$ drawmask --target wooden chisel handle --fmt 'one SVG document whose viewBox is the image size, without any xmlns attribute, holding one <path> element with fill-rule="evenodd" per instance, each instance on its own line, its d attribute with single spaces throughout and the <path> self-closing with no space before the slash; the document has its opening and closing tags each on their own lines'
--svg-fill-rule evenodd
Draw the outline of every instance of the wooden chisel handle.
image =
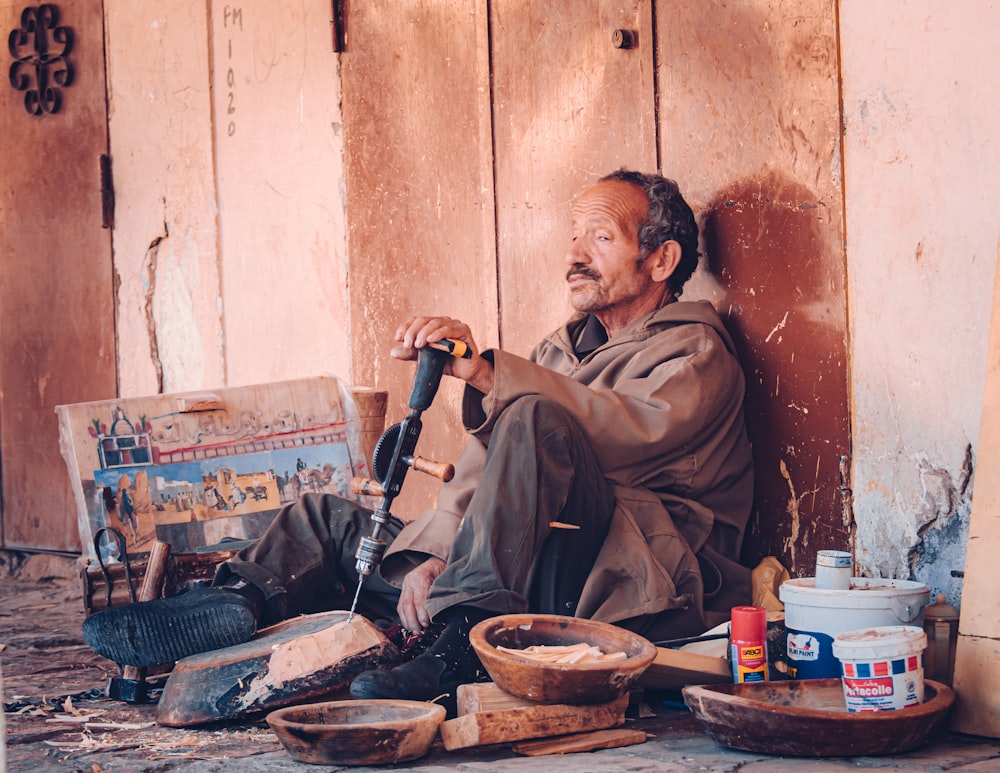
<svg viewBox="0 0 1000 773">
<path fill-rule="evenodd" d="M 170 545 L 164 542 L 156 541 L 151 549 L 147 563 L 146 572 L 137 598 L 139 602 L 156 600 L 160 596 L 164 581 L 167 563 L 170 553 Z M 144 669 L 134 666 L 126 665 L 122 671 L 122 679 L 140 681 L 144 678 Z"/>
</svg>

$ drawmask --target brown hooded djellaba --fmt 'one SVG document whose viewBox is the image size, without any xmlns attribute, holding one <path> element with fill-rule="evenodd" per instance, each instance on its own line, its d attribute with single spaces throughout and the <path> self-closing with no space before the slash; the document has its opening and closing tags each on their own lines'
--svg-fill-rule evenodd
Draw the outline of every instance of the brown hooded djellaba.
<svg viewBox="0 0 1000 773">
<path fill-rule="evenodd" d="M 456 477 L 443 487 L 437 505 L 406 526 L 389 549 L 380 571 L 394 585 L 413 564 L 415 554 L 447 559 L 456 531 L 479 479 L 494 422 L 509 404 L 526 395 L 545 395 L 566 408 L 584 430 L 616 495 L 616 506 L 608 534 L 585 584 L 576 615 L 630 627 L 654 640 L 703 631 L 728 619 L 731 606 L 750 603 L 750 571 L 738 563 L 744 533 L 752 508 L 753 480 L 751 449 L 744 422 L 744 378 L 732 340 L 713 306 L 705 301 L 671 303 L 631 324 L 581 360 L 572 347 L 587 318 L 580 313 L 534 348 L 529 360 L 497 349 L 484 352 L 495 367 L 495 388 L 487 395 L 467 386 L 463 404 L 463 423 L 471 436 L 456 465 Z"/>
</svg>

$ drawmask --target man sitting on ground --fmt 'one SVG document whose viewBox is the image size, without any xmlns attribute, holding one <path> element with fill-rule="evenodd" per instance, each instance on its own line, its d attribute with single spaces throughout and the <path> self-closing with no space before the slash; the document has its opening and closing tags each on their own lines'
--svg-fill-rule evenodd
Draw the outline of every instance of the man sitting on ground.
<svg viewBox="0 0 1000 773">
<path fill-rule="evenodd" d="M 732 341 L 711 304 L 677 300 L 698 262 L 698 230 L 693 213 L 673 181 L 622 169 L 598 181 L 574 201 L 572 240 L 564 260 L 574 317 L 537 345 L 528 360 L 496 348 L 479 353 L 469 326 L 449 317 L 413 317 L 398 327 L 393 357 L 414 360 L 420 347 L 447 337 L 467 343 L 472 359 L 450 358 L 444 373 L 466 381 L 462 418 L 470 437 L 436 506 L 407 525 L 394 518 L 380 536 L 391 542 L 378 571 L 364 581 L 360 611 L 372 619 L 396 617 L 412 633 L 442 622 L 443 631 L 427 652 L 393 669 L 361 673 L 350 687 L 354 697 L 429 700 L 478 677 L 479 664 L 467 637 L 472 624 L 491 616 L 525 611 L 577 616 L 615 623 L 654 640 L 698 634 L 728 618 L 732 605 L 749 603 L 749 570 L 737 563 L 752 501 L 752 462 L 743 416 L 744 379 Z M 308 494 L 281 511 L 261 538 L 219 567 L 212 588 L 197 588 L 170 598 L 108 609 L 84 621 L 84 638 L 95 651 L 123 665 L 148 666 L 248 640 L 258 627 L 301 613 L 348 607 L 358 582 L 354 554 L 360 539 L 371 532 L 370 512 L 358 504 L 330 495 Z"/>
</svg>

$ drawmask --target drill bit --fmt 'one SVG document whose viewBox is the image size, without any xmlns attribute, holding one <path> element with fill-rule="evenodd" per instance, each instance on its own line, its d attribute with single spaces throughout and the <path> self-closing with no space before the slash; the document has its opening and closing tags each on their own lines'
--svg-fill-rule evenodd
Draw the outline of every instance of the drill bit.
<svg viewBox="0 0 1000 773">
<path fill-rule="evenodd" d="M 348 617 L 347 622 L 351 622 L 353 618 L 358 602 L 364 579 L 364 575 L 360 575 L 357 587 Z"/>
</svg>

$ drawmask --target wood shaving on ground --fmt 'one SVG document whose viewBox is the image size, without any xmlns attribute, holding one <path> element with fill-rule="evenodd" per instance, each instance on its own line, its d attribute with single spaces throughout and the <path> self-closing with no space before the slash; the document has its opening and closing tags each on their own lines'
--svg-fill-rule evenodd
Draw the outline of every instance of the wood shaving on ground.
<svg viewBox="0 0 1000 773">
<path fill-rule="evenodd" d="M 85 722 L 84 727 L 89 730 L 93 730 L 97 729 L 104 730 L 112 730 L 116 729 L 127 730 L 139 730 L 155 726 L 155 722 L 150 721 L 148 722 Z"/>
<path fill-rule="evenodd" d="M 67 754 L 66 759 L 100 753 L 124 751 L 137 751 L 145 760 L 171 759 L 208 760 L 247 757 L 279 750 L 280 745 L 274 735 L 264 730 L 220 731 L 207 734 L 195 733 L 171 734 L 171 740 L 163 740 L 124 733 L 127 737 L 122 739 L 121 733 L 90 734 L 89 729 L 111 729 L 119 731 L 141 731 L 154 727 L 155 723 L 94 723 L 94 728 L 87 724 L 78 741 L 43 740 L 44 745 L 57 748 Z"/>
<path fill-rule="evenodd" d="M 625 660 L 628 656 L 623 652 L 604 653 L 596 646 L 583 642 L 573 645 L 534 645 L 521 649 L 497 646 L 498 651 L 527 658 L 535 661 L 562 664 L 575 664 L 601 662 L 613 662 Z"/>
<path fill-rule="evenodd" d="M 45 719 L 45 723 L 63 723 L 78 724 L 87 723 L 96 717 L 107 713 L 103 710 L 90 710 L 92 711 L 69 714 L 57 714 Z"/>
</svg>

